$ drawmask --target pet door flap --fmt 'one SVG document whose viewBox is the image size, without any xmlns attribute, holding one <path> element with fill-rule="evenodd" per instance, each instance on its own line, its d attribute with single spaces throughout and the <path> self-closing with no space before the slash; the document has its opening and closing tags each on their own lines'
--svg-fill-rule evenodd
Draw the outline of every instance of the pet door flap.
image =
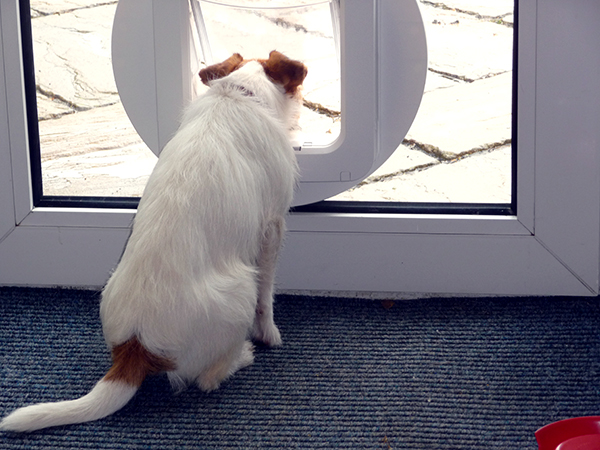
<svg viewBox="0 0 600 450">
<path fill-rule="evenodd" d="M 137 131 L 153 152 L 158 154 L 176 131 L 183 108 L 203 89 L 197 75 L 200 68 L 239 52 L 246 58 L 265 58 L 270 50 L 276 49 L 292 58 L 301 60 L 307 65 L 309 73 L 304 85 L 305 103 L 296 153 L 300 167 L 300 184 L 294 201 L 295 205 L 311 203 L 337 194 L 355 185 L 377 169 L 399 146 L 413 121 L 422 98 L 427 68 L 427 52 L 424 28 L 416 0 L 279 0 L 265 1 L 233 0 L 120 0 L 114 20 L 112 45 L 113 71 L 124 108 Z M 311 130 L 313 121 L 323 109 L 329 112 L 332 124 L 326 132 Z"/>
</svg>

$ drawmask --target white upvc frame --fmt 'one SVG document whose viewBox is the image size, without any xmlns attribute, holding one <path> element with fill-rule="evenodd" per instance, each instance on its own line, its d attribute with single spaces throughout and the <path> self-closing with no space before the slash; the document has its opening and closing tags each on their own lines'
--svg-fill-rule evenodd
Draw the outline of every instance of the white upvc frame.
<svg viewBox="0 0 600 450">
<path fill-rule="evenodd" d="M 521 295 L 597 295 L 599 289 L 600 257 L 600 53 L 596 50 L 600 39 L 600 3 L 595 0 L 519 0 L 518 157 L 517 215 L 513 216 L 397 215 L 297 213 L 289 217 L 287 242 L 280 261 L 278 284 L 282 290 L 306 290 Z M 73 286 L 101 286 L 118 259 L 127 238 L 134 210 L 32 208 L 17 0 L 0 0 L 0 247 L 0 285 Z"/>
</svg>

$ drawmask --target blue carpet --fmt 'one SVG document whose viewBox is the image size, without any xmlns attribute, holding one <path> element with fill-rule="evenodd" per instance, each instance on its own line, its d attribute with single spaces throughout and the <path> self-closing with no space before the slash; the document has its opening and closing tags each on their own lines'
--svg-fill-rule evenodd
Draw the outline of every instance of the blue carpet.
<svg viewBox="0 0 600 450">
<path fill-rule="evenodd" d="M 279 296 L 276 305 L 276 320 L 282 332 L 285 345 L 276 349 L 257 348 L 255 365 L 243 370 L 217 390 L 207 395 L 194 388 L 173 395 L 165 376 L 148 378 L 134 399 L 119 413 L 97 422 L 51 429 L 24 435 L 0 432 L 0 449 L 251 449 L 282 448 L 450 449 L 537 449 L 534 433 L 541 426 L 563 418 L 600 414 L 600 302 L 599 298 L 479 299 L 433 299 L 392 303 L 366 300 Z M 98 317 L 98 293 L 87 291 L 50 289 L 0 288 L 0 414 L 4 415 L 19 406 L 36 402 L 75 398 L 86 393 L 110 366 L 109 353 L 105 347 Z"/>
</svg>

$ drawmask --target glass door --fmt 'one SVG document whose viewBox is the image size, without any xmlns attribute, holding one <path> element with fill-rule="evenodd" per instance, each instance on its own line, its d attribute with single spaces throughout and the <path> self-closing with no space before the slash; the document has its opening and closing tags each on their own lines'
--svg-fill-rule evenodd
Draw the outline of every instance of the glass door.
<svg viewBox="0 0 600 450">
<path fill-rule="evenodd" d="M 598 92 L 592 88 L 600 63 L 589 46 L 600 38 L 592 17 L 597 17 L 598 7 L 582 0 L 566 5 L 556 1 L 521 0 L 517 6 L 517 28 L 510 28 L 511 14 L 491 12 L 486 16 L 497 17 L 498 34 L 514 33 L 516 45 L 510 50 L 519 72 L 499 70 L 495 76 L 454 80 L 434 58 L 435 52 L 430 48 L 429 82 L 421 112 L 427 111 L 427 96 L 448 94 L 452 89 L 511 78 L 510 112 L 506 113 L 507 97 L 497 123 L 510 118 L 510 138 L 495 134 L 490 147 L 475 152 L 469 131 L 462 131 L 458 149 L 438 141 L 441 127 L 419 129 L 419 117 L 403 145 L 430 158 L 423 150 L 409 147 L 424 144 L 457 155 L 456 161 L 439 161 L 412 173 L 440 170 L 479 156 L 510 153 L 510 163 L 490 162 L 487 166 L 509 166 L 510 194 L 499 200 L 457 200 L 379 198 L 374 194 L 354 202 L 322 204 L 295 211 L 289 218 L 289 232 L 279 271 L 280 289 L 427 293 L 552 294 L 587 295 L 598 293 L 600 190 L 596 119 L 600 114 Z M 10 0 L 0 5 L 3 69 L 0 93 L 0 184 L 0 284 L 101 286 L 118 260 L 129 231 L 137 200 L 125 201 L 123 190 L 95 195 L 86 188 L 86 197 L 47 196 L 36 187 L 35 175 L 41 162 L 29 155 L 36 145 L 35 97 L 31 97 L 32 57 L 27 47 L 29 4 Z M 39 104 L 51 100 L 57 111 L 38 105 L 40 136 L 51 136 L 42 130 L 52 120 L 70 119 L 98 108 L 116 108 L 113 86 L 103 85 L 99 98 L 91 99 L 66 92 L 51 97 L 49 87 L 37 82 Z M 153 164 L 137 160 L 125 171 L 102 172 L 122 157 L 111 159 L 112 147 L 89 135 L 100 158 L 95 169 L 76 178 L 94 179 L 86 175 L 102 173 L 115 179 L 132 173 L 134 178 Z M 438 28 L 448 34 L 438 42 L 444 42 L 472 16 L 456 1 L 454 12 L 434 11 L 427 21 L 428 37 Z M 93 36 L 91 23 L 76 35 L 96 56 L 105 53 L 106 43 Z M 372 179 L 354 190 L 396 177 L 403 167 L 400 163 L 378 179 Z M 57 154 L 70 151 L 78 157 L 82 147 L 70 145 L 64 133 L 64 145 L 55 146 Z M 94 130 L 94 120 L 76 124 L 68 134 Z M 57 14 L 42 10 L 30 20 L 51 19 Z M 123 136 L 131 131 L 113 124 L 114 136 Z M 402 204 L 404 209 L 393 210 L 382 208 L 381 203 Z M 488 106 L 494 88 L 490 86 L 481 103 Z M 423 183 L 428 190 L 440 176 L 433 175 Z M 490 178 L 479 164 L 479 180 Z M 451 20 L 443 17 L 457 13 L 465 15 Z M 460 172 L 455 181 L 472 178 Z M 81 19 L 89 8 L 78 7 Z M 100 129 L 112 122 L 104 118 Z M 483 49 L 492 44 L 493 32 Z M 456 200 L 458 208 L 446 207 Z M 138 140 L 129 145 L 143 147 Z M 482 191 L 477 185 L 469 191 Z M 465 97 L 453 97 L 456 103 Z"/>
</svg>

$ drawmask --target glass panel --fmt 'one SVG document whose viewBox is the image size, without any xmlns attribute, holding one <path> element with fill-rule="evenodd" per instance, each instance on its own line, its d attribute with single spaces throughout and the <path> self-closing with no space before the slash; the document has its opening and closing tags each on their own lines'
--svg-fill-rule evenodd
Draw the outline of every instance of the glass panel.
<svg viewBox="0 0 600 450">
<path fill-rule="evenodd" d="M 428 79 L 420 111 L 404 142 L 386 163 L 358 186 L 333 198 L 339 200 L 402 202 L 451 202 L 507 204 L 511 202 L 512 178 L 511 116 L 514 0 L 448 0 L 442 3 L 419 0 L 428 38 L 429 64 Z M 110 37 L 116 2 L 98 3 L 91 0 L 31 0 L 31 8 L 40 133 L 44 196 L 140 196 L 156 159 L 132 127 L 121 105 L 113 79 L 110 57 Z M 300 0 L 293 3 L 321 3 L 311 9 L 277 8 L 290 5 L 289 1 L 235 0 L 235 8 L 225 7 L 214 1 L 201 0 L 208 32 L 219 39 L 211 38 L 212 56 L 216 61 L 238 50 L 246 57 L 262 57 L 273 46 L 305 61 L 309 67 L 301 124 L 305 135 L 317 136 L 314 140 L 335 139 L 340 129 L 339 69 L 329 2 Z M 251 40 L 245 26 L 264 31 Z M 271 9 L 260 9 L 266 2 Z"/>
<path fill-rule="evenodd" d="M 92 0 L 31 0 L 31 12 L 42 165 L 43 194 L 47 196 L 140 196 L 157 159 L 139 137 L 130 123 L 119 99 L 113 76 L 110 55 L 111 30 L 117 2 L 101 4 Z M 302 141 L 329 143 L 339 135 L 340 86 L 338 61 L 329 1 L 310 1 L 304 0 L 271 2 L 241 1 L 234 4 L 246 8 L 226 6 L 202 0 L 201 4 L 211 44 L 213 61 L 221 61 L 235 52 L 241 52 L 246 58 L 267 57 L 269 51 L 276 48 L 292 57 L 304 60 L 310 67 L 310 76 L 305 84 L 305 107 L 301 117 Z M 190 49 L 197 52 L 198 68 L 208 62 L 202 57 L 193 14 L 190 10 L 190 23 L 195 41 Z"/>
<path fill-rule="evenodd" d="M 43 195 L 72 196 L 140 196 L 157 159 L 141 140 L 131 125 L 121 105 L 113 77 L 110 56 L 110 38 L 116 3 L 100 4 L 92 0 L 30 0 L 42 167 Z"/>
<path fill-rule="evenodd" d="M 514 0 L 447 0 L 442 3 L 420 0 L 419 4 L 427 34 L 429 67 L 425 93 L 417 116 L 403 143 L 389 160 L 358 186 L 331 199 L 340 200 L 404 202 L 511 203 L 512 183 L 512 153 L 511 140 L 512 108 L 513 18 Z"/>
</svg>

